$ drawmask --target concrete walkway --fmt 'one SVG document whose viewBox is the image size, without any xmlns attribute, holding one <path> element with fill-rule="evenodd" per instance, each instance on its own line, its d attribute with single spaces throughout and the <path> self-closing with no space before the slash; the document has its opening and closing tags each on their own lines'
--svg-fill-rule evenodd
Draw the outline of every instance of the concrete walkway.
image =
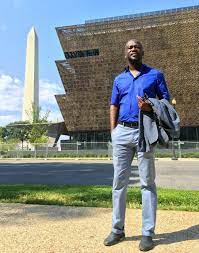
<svg viewBox="0 0 199 253">
<path fill-rule="evenodd" d="M 134 253 L 139 252 L 138 247 L 140 238 L 141 218 L 141 210 L 127 209 L 126 218 L 126 240 L 112 247 L 104 247 L 103 241 L 110 231 L 111 227 L 111 209 L 99 208 L 47 206 L 35 205 L 11 204 L 0 204 L 0 252 L 3 253 L 92 253 Z M 157 224 L 155 240 L 156 247 L 150 252 L 159 253 L 199 253 L 199 212 L 160 211 L 158 211 L 157 220 Z"/>
</svg>

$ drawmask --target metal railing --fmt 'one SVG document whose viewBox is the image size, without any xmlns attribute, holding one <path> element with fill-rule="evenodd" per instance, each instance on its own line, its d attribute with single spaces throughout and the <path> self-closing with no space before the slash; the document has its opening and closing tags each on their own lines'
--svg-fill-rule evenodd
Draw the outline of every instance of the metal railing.
<svg viewBox="0 0 199 253">
<path fill-rule="evenodd" d="M 153 15 L 160 15 L 173 13 L 185 11 L 189 11 L 194 9 L 198 9 L 199 7 L 199 5 L 194 5 L 196 6 L 180 7 L 182 8 L 169 9 L 157 11 L 147 12 L 143 13 L 139 13 L 127 15 L 111 17 L 102 18 L 98 19 L 87 20 L 86 19 L 85 24 L 97 23 L 101 22 L 100 23 L 112 21 L 116 21 L 120 20 L 129 19 L 140 18 Z"/>
<path fill-rule="evenodd" d="M 81 157 L 87 158 L 91 157 L 98 158 L 103 158 L 112 159 L 112 146 L 111 142 L 73 142 L 69 143 L 58 143 L 55 147 L 47 143 L 43 144 L 33 144 L 27 143 L 23 145 L 19 143 L 15 144 L 10 144 L 0 143 L 0 159 L 4 159 L 13 158 L 15 159 L 30 158 L 34 159 L 39 158 L 45 159 L 52 158 L 83 158 Z M 173 142 L 169 142 L 168 148 L 164 148 L 158 145 L 157 144 L 156 151 L 156 157 L 169 157 L 175 159 L 185 157 L 199 157 L 199 142 L 175 141 Z"/>
<path fill-rule="evenodd" d="M 159 19 L 162 15 L 176 13 L 187 13 L 191 11 L 199 9 L 199 5 L 193 6 L 180 8 L 157 11 L 142 13 L 128 15 L 112 17 L 103 18 L 90 20 L 85 20 L 85 24 L 81 24 L 68 26 L 57 27 L 56 29 L 60 34 L 64 34 L 66 39 L 77 35 L 78 34 L 84 35 L 95 34 L 103 32 L 107 32 L 120 29 L 124 30 L 125 29 L 139 29 L 144 27 L 148 27 L 160 25 L 167 24 L 174 22 L 179 22 L 180 19 L 183 22 L 187 21 L 187 17 L 185 21 L 183 16 L 181 19 L 179 15 L 175 15 L 169 16 L 166 20 Z M 194 16 L 197 20 L 197 13 L 194 14 Z M 139 22 L 133 22 L 137 20 Z"/>
</svg>

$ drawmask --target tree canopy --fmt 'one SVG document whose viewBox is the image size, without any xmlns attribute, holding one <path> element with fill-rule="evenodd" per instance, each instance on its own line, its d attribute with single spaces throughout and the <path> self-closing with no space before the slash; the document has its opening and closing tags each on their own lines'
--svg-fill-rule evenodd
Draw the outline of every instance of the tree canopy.
<svg viewBox="0 0 199 253">
<path fill-rule="evenodd" d="M 49 111 L 42 116 L 38 117 L 38 113 L 37 116 L 33 117 L 33 122 L 27 121 L 17 121 L 10 123 L 6 126 L 4 127 L 0 127 L 0 141 L 3 142 L 13 142 L 17 143 L 17 142 L 21 141 L 22 145 L 24 141 L 28 141 L 31 143 L 42 143 L 47 142 L 48 138 L 47 134 L 48 132 L 48 127 L 50 123 L 48 121 Z"/>
</svg>

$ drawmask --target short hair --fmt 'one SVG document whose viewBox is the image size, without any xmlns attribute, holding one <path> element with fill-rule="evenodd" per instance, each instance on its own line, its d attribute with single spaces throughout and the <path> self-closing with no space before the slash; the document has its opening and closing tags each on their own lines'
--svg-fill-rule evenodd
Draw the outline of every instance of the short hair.
<svg viewBox="0 0 199 253">
<path fill-rule="evenodd" d="M 127 41 L 125 45 L 125 50 L 127 46 L 127 44 L 131 41 L 133 41 L 141 46 L 142 50 L 144 51 L 143 45 L 142 44 L 139 40 L 135 39 L 131 39 Z"/>
</svg>

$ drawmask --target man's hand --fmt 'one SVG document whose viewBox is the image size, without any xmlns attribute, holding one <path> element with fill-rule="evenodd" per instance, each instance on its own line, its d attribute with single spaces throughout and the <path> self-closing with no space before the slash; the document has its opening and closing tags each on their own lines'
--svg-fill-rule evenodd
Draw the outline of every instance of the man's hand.
<svg viewBox="0 0 199 253">
<path fill-rule="evenodd" d="M 110 107 L 110 130 L 112 133 L 112 130 L 116 127 L 118 118 L 118 114 L 119 110 L 118 106 L 112 105 Z"/>
<path fill-rule="evenodd" d="M 145 100 L 145 101 L 141 98 L 143 97 L 137 96 L 138 104 L 139 108 L 143 111 L 149 111 L 147 112 L 152 111 L 152 108 L 150 104 L 148 104 L 150 103 Z"/>
</svg>

